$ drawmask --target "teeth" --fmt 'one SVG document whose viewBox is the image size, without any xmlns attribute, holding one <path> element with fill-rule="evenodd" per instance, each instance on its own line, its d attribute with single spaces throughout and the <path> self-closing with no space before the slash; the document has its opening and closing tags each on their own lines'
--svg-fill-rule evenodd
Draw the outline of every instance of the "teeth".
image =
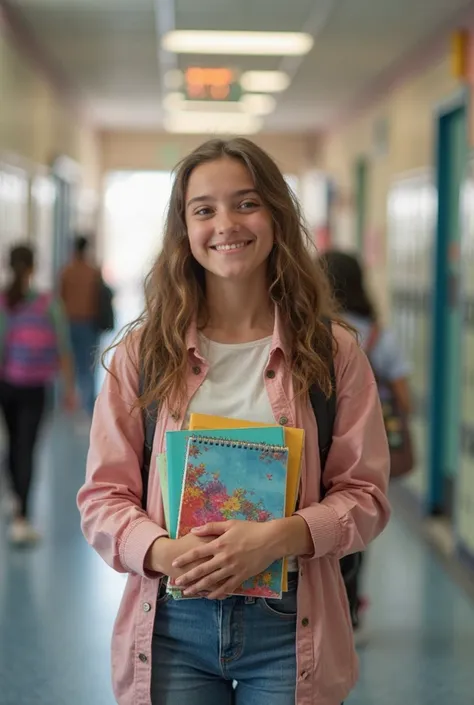
<svg viewBox="0 0 474 705">
<path fill-rule="evenodd" d="M 219 245 L 215 246 L 216 251 L 228 251 L 238 249 L 240 249 L 246 246 L 247 242 L 243 242 L 241 243 L 235 243 L 227 245 Z"/>
</svg>

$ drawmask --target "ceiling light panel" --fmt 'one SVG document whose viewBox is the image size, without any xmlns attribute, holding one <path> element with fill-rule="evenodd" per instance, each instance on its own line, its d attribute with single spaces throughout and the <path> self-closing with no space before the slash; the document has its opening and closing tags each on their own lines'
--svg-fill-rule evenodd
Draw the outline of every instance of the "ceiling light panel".
<svg viewBox="0 0 474 705">
<path fill-rule="evenodd" d="M 275 93 L 283 91 L 289 86 L 290 80 L 288 75 L 281 71 L 245 71 L 240 78 L 240 83 L 243 89 L 248 92 L 263 93 Z"/>
<path fill-rule="evenodd" d="M 260 118 L 244 113 L 235 113 L 231 114 L 219 113 L 197 112 L 178 112 L 168 114 L 164 120 L 164 127 L 168 132 L 186 134 L 253 134 L 259 131 L 262 126 L 262 122 Z"/>
<path fill-rule="evenodd" d="M 259 56 L 301 56 L 307 54 L 313 46 L 313 38 L 309 34 L 294 32 L 255 32 L 221 31 L 176 30 L 165 34 L 162 40 L 162 49 L 173 53 L 196 54 L 242 55 Z"/>
</svg>

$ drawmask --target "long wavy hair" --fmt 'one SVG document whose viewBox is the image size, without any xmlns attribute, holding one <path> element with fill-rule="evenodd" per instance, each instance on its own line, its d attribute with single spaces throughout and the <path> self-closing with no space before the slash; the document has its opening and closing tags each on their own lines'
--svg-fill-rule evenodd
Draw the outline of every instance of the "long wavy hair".
<svg viewBox="0 0 474 705">
<path fill-rule="evenodd" d="M 285 327 L 286 337 L 290 347 L 295 393 L 301 393 L 317 382 L 328 396 L 331 392 L 330 360 L 337 344 L 322 320 L 324 316 L 335 318 L 330 288 L 315 253 L 311 254 L 312 240 L 307 230 L 297 201 L 275 162 L 253 142 L 243 138 L 227 140 L 213 139 L 204 143 L 180 162 L 176 168 L 165 228 L 162 250 L 145 282 L 145 311 L 128 329 L 130 334 L 134 329 L 140 336 L 140 368 L 144 382 L 143 392 L 138 399 L 136 406 L 145 410 L 154 400 L 166 401 L 171 409 L 180 409 L 186 398 L 188 365 L 186 337 L 193 320 L 197 320 L 201 329 L 207 320 L 205 271 L 191 253 L 185 219 L 186 194 L 190 175 L 200 165 L 224 158 L 239 160 L 246 166 L 263 201 L 271 214 L 274 228 L 274 246 L 268 260 L 268 287 L 270 300 L 278 307 Z"/>
</svg>

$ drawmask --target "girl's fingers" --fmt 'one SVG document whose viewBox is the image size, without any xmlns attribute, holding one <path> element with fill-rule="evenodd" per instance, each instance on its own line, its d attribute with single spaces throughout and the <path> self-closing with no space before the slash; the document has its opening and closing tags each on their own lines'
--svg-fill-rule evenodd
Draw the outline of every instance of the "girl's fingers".
<svg viewBox="0 0 474 705">
<path fill-rule="evenodd" d="M 188 588 L 184 590 L 184 596 L 192 596 L 202 592 L 209 593 L 219 590 L 220 584 L 225 583 L 229 577 L 229 572 L 228 568 L 222 568 L 218 570 L 192 585 Z M 225 596 L 228 593 L 224 593 Z"/>
</svg>

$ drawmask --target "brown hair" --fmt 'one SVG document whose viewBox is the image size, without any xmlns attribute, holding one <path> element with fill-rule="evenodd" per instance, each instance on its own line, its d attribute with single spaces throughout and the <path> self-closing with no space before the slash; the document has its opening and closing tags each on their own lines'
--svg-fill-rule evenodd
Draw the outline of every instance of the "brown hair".
<svg viewBox="0 0 474 705">
<path fill-rule="evenodd" d="M 186 396 L 186 380 L 188 368 L 186 341 L 187 332 L 194 319 L 206 320 L 205 272 L 191 254 L 185 219 L 185 198 L 190 175 L 197 166 L 225 157 L 240 160 L 248 169 L 260 195 L 271 214 L 274 225 L 274 247 L 268 261 L 269 297 L 280 309 L 290 347 L 296 394 L 303 392 L 317 382 L 328 396 L 331 390 L 329 362 L 336 344 L 322 321 L 323 316 L 334 318 L 330 290 L 325 276 L 315 256 L 311 256 L 312 241 L 303 221 L 299 205 L 276 163 L 258 146 L 243 137 L 226 141 L 215 139 L 206 142 L 181 161 L 176 168 L 167 217 L 162 250 L 146 280 L 146 302 L 144 314 L 129 327 L 129 332 L 140 327 L 140 364 L 144 379 L 144 392 L 137 401 L 137 407 L 145 409 L 153 400 L 166 401 L 179 409 Z"/>
</svg>

